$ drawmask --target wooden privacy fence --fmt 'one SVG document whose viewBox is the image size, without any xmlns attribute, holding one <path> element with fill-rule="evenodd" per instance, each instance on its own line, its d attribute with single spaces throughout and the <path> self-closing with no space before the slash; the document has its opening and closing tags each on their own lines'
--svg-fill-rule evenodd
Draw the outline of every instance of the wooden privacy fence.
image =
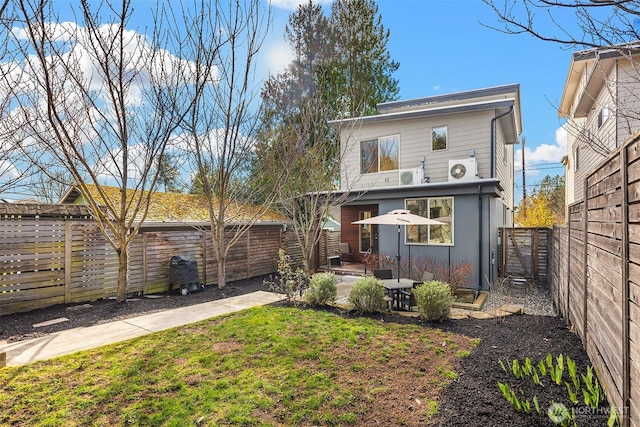
<svg viewBox="0 0 640 427">
<path fill-rule="evenodd" d="M 499 230 L 500 242 L 500 255 L 499 272 L 501 277 L 514 276 L 522 277 L 535 280 L 546 284 L 548 272 L 548 265 L 549 245 L 551 229 L 538 227 L 528 228 L 502 228 Z"/>
<path fill-rule="evenodd" d="M 108 244 L 93 220 L 87 218 L 5 217 L 0 222 L 0 315 L 29 310 L 62 303 L 76 303 L 108 298 L 116 295 L 118 264 L 115 252 Z M 211 284 L 217 283 L 217 265 L 210 233 L 185 226 L 170 229 L 150 226 L 144 228 L 134 239 L 129 249 L 129 283 L 127 289 L 127 294 L 149 294 L 168 291 L 169 287 L 169 262 L 173 255 L 191 255 L 197 260 L 202 283 Z M 283 241 L 282 225 L 254 225 L 231 250 L 227 258 L 226 269 L 226 280 L 231 281 L 264 275 L 277 271 L 278 251 Z"/>
<path fill-rule="evenodd" d="M 585 201 L 570 206 L 567 226 L 553 228 L 550 262 L 550 282 L 553 298 L 562 316 L 573 326 L 580 337 L 606 391 L 610 403 L 619 413 L 624 412 L 623 425 L 640 426 L 640 144 L 637 135 L 623 145 L 585 179 Z"/>
</svg>

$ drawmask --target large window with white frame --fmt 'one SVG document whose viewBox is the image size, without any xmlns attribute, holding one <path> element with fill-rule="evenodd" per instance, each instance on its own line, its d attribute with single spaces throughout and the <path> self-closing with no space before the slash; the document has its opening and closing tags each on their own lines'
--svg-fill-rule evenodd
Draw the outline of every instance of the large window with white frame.
<svg viewBox="0 0 640 427">
<path fill-rule="evenodd" d="M 405 202 L 406 209 L 414 214 L 443 222 L 443 225 L 406 226 L 406 244 L 413 244 L 438 245 L 453 245 L 454 211 L 454 201 L 453 197 L 442 197 L 440 198 L 429 198 L 407 199 Z"/>
<path fill-rule="evenodd" d="M 362 174 L 397 170 L 399 167 L 399 135 L 392 135 L 368 140 L 360 141 L 360 153 L 361 157 L 360 168 Z"/>
</svg>

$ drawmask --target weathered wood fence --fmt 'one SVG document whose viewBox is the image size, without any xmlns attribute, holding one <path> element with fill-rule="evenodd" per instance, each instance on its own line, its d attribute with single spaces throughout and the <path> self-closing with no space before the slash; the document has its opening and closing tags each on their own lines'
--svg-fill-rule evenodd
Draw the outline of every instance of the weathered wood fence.
<svg viewBox="0 0 640 427">
<path fill-rule="evenodd" d="M 573 326 L 580 337 L 611 403 L 624 417 L 623 425 L 640 426 L 640 147 L 639 136 L 634 136 L 585 178 L 585 201 L 569 207 L 568 225 L 553 228 L 551 249 L 549 282 L 554 300 L 562 316 Z"/>
<path fill-rule="evenodd" d="M 94 221 L 88 217 L 58 218 L 42 215 L 35 217 L 24 217 L 5 213 L 0 219 L 0 315 L 30 310 L 60 303 L 75 303 L 115 297 L 118 271 L 117 254 L 106 241 Z M 150 226 L 142 229 L 129 247 L 129 275 L 128 294 L 150 294 L 169 291 L 169 263 L 172 256 L 180 254 L 193 256 L 198 263 L 201 282 L 207 284 L 217 284 L 217 266 L 210 234 L 188 226 L 174 227 Z M 280 225 L 254 225 L 230 251 L 226 266 L 226 280 L 231 281 L 264 275 L 277 271 L 278 249 L 287 243 Z"/>
<path fill-rule="evenodd" d="M 501 242 L 500 253 L 499 273 L 501 277 L 514 276 L 522 277 L 535 280 L 546 284 L 548 273 L 548 265 L 549 245 L 551 232 L 551 228 L 532 227 L 534 228 L 502 228 L 499 230 L 500 242 Z"/>
</svg>

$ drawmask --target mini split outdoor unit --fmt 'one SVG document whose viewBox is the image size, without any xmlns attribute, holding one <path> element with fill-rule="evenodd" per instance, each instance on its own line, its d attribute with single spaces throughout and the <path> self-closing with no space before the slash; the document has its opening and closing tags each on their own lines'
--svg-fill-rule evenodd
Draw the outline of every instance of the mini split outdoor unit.
<svg viewBox="0 0 640 427">
<path fill-rule="evenodd" d="M 467 181 L 475 179 L 477 175 L 477 164 L 475 158 L 465 158 L 467 159 L 462 159 L 454 160 L 456 159 L 449 160 L 448 179 L 449 182 L 463 181 Z"/>
<path fill-rule="evenodd" d="M 422 184 L 422 173 L 420 168 L 415 169 L 409 169 L 399 170 L 399 185 L 404 186 Z"/>
</svg>

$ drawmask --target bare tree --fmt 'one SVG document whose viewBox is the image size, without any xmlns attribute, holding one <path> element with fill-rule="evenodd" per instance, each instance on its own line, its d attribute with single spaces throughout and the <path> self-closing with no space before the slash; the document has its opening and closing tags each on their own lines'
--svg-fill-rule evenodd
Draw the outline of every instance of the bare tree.
<svg viewBox="0 0 640 427">
<path fill-rule="evenodd" d="M 630 135 L 634 132 L 640 119 L 640 96 L 635 89 L 640 80 L 640 1 L 632 0 L 483 0 L 495 13 L 499 24 L 482 23 L 486 26 L 509 35 L 527 34 L 541 40 L 557 44 L 577 51 L 573 53 L 573 61 L 585 61 L 616 57 L 625 60 L 626 66 L 619 71 L 623 76 L 624 85 L 617 85 L 615 80 L 610 77 L 612 72 L 602 61 L 596 61 L 597 67 L 588 71 L 593 76 L 603 81 L 605 90 L 614 101 L 624 97 L 624 102 L 616 102 L 609 107 L 611 114 L 617 117 L 618 125 Z M 568 121 L 564 126 L 568 133 L 574 136 L 580 145 L 588 148 L 600 156 L 607 156 L 616 146 L 608 139 L 604 139 L 590 129 L 587 120 L 573 119 L 568 111 L 563 111 L 562 106 L 555 106 Z M 573 69 L 569 72 L 581 72 Z"/>
<path fill-rule="evenodd" d="M 340 190 L 340 175 L 341 161 L 348 153 L 346 149 L 336 150 L 336 133 L 317 132 L 318 129 L 324 129 L 327 123 L 328 111 L 319 100 L 322 95 L 319 90 L 314 96 L 297 105 L 298 114 L 281 123 L 281 128 L 274 132 L 266 132 L 262 134 L 261 146 L 258 151 L 260 174 L 276 194 L 276 207 L 289 218 L 293 233 L 302 253 L 304 269 L 308 271 L 314 264 L 315 249 L 321 238 L 324 225 L 332 210 L 342 205 L 351 196 L 350 189 L 357 183 L 345 183 Z M 355 122 L 340 129 L 345 139 Z M 281 171 L 286 171 L 286 176 L 277 175 Z"/>
<path fill-rule="evenodd" d="M 542 40 L 556 43 L 577 49 L 598 48 L 608 48 L 640 39 L 638 20 L 640 13 L 640 1 L 635 0 L 481 0 L 493 9 L 501 26 L 485 23 L 484 25 L 507 34 L 528 34 Z"/>
<path fill-rule="evenodd" d="M 245 234 L 268 211 L 272 196 L 263 197 L 261 206 L 249 206 L 246 202 L 255 199 L 254 195 L 263 192 L 253 185 L 253 180 L 246 166 L 254 151 L 258 108 L 254 104 L 258 91 L 253 85 L 255 62 L 268 28 L 270 17 L 270 10 L 261 6 L 262 0 L 236 0 L 232 1 L 202 1 L 194 13 L 185 9 L 182 14 L 184 20 L 183 25 L 189 28 L 189 37 L 182 46 L 180 57 L 190 59 L 195 65 L 191 79 L 195 82 L 205 82 L 202 92 L 186 95 L 195 100 L 181 124 L 185 146 L 198 179 L 198 192 L 203 194 L 207 201 L 210 219 L 210 232 L 213 240 L 218 271 L 217 277 L 219 289 L 226 286 L 226 264 L 230 250 Z"/>
<path fill-rule="evenodd" d="M 74 183 L 70 176 L 63 169 L 54 169 L 45 173 L 40 172 L 34 175 L 29 181 L 28 186 L 30 194 L 40 201 L 52 204 L 59 203 L 64 194 L 65 194 Z"/>
<path fill-rule="evenodd" d="M 339 1 L 333 4 L 331 18 L 326 18 L 320 5 L 310 1 L 299 6 L 289 19 L 285 35 L 295 53 L 295 58 L 284 72 L 268 79 L 262 91 L 262 124 L 256 172 L 272 183 L 272 188 L 278 195 L 276 205 L 289 219 L 302 254 L 305 268 L 309 269 L 314 265 L 315 251 L 328 216 L 347 200 L 358 196 L 351 192 L 358 182 L 347 182 L 348 174 L 340 174 L 343 161 L 358 144 L 348 144 L 353 129 L 360 124 L 357 119 L 343 121 L 333 127 L 331 120 L 375 113 L 377 103 L 393 100 L 397 95 L 397 82 L 391 75 L 399 65 L 391 60 L 386 47 L 389 33 L 381 26 L 375 3 L 368 0 L 354 1 Z M 287 171 L 286 179 L 273 180 L 277 171 Z"/>
<path fill-rule="evenodd" d="M 117 302 L 125 302 L 128 277 L 128 247 L 145 219 L 158 176 L 157 159 L 161 158 L 170 139 L 188 107 L 188 100 L 178 97 L 180 80 L 191 69 L 188 63 L 174 60 L 165 48 L 164 16 L 159 10 L 155 16 L 152 34 L 144 36 L 127 28 L 133 12 L 132 0 L 92 2 L 81 0 L 75 11 L 78 23 L 62 22 L 55 12 L 55 3 L 49 0 L 23 0 L 15 3 L 17 22 L 4 28 L 21 54 L 11 61 L 12 73 L 3 73 L 3 85 L 11 90 L 11 102 L 17 106 L 9 117 L 3 117 L 3 128 L 11 143 L 20 145 L 28 157 L 43 171 L 50 162 L 62 166 L 83 194 L 105 238 L 117 253 L 119 265 L 117 288 Z M 120 190 L 116 201 L 108 196 L 105 186 L 116 186 Z"/>
<path fill-rule="evenodd" d="M 24 180 L 32 175 L 34 170 L 29 164 L 21 161 L 20 146 L 12 142 L 6 133 L 0 127 L 0 194 L 10 192 L 16 194 L 21 194 L 21 185 Z M 10 59 L 16 54 L 15 49 L 12 45 L 9 37 L 3 37 L 0 41 L 0 73 L 5 74 L 9 74 L 14 73 L 17 67 L 11 64 Z M 12 107 L 11 102 L 11 91 L 0 82 L 0 118 L 4 118 L 10 116 Z M 10 0 L 0 1 L 0 21 L 2 26 L 11 26 L 15 19 L 12 6 Z"/>
</svg>

